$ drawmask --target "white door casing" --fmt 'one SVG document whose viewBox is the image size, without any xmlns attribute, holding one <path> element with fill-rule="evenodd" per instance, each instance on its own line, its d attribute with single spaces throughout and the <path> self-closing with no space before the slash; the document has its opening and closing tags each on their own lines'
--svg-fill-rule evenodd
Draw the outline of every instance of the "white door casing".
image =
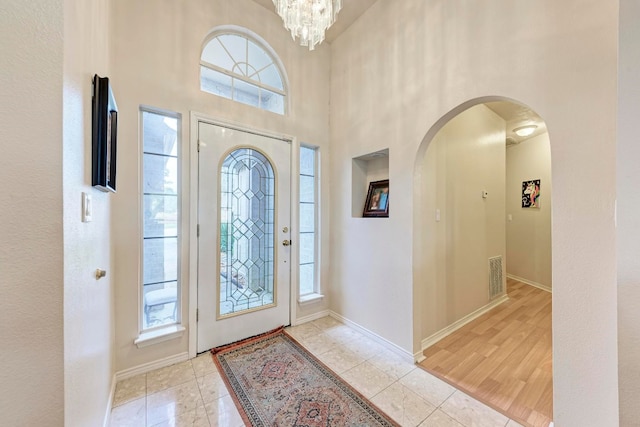
<svg viewBox="0 0 640 427">
<path fill-rule="evenodd" d="M 290 141 L 222 125 L 199 121 L 197 126 L 198 138 L 198 229 L 197 303 L 198 311 L 197 334 L 197 352 L 202 351 L 258 334 L 289 323 L 290 307 L 290 198 L 291 145 Z"/>
</svg>

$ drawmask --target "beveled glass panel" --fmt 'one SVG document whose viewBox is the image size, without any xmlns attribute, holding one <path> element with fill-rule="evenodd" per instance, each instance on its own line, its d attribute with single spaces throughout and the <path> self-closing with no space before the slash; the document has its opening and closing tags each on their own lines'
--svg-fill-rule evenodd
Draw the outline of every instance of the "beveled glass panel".
<svg viewBox="0 0 640 427">
<path fill-rule="evenodd" d="M 274 183 L 275 179 L 272 165 L 262 153 L 253 149 L 243 148 L 231 152 L 224 161 L 221 168 L 220 209 L 220 263 L 219 316 L 228 316 L 273 305 L 274 301 L 274 227 L 273 214 L 275 207 Z"/>
</svg>

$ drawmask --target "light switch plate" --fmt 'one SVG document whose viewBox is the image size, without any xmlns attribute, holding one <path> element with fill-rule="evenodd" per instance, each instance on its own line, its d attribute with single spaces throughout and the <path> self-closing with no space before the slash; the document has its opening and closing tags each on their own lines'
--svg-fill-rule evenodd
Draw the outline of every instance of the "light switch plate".
<svg viewBox="0 0 640 427">
<path fill-rule="evenodd" d="M 91 222 L 92 220 L 92 196 L 84 192 L 82 194 L 82 222 Z"/>
</svg>

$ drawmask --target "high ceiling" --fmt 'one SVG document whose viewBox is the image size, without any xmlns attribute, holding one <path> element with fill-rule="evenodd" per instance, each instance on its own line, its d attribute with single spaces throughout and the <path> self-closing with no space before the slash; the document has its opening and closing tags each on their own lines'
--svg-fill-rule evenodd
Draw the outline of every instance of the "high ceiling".
<svg viewBox="0 0 640 427">
<path fill-rule="evenodd" d="M 533 111 L 527 107 L 510 102 L 491 102 L 484 104 L 489 108 L 506 121 L 506 128 L 507 145 L 516 144 L 525 140 L 544 133 L 547 131 L 544 121 Z M 329 29 L 326 34 L 325 41 L 331 43 L 365 12 L 369 8 L 378 0 L 343 0 L 343 4 L 342 8 L 338 14 L 336 21 Z M 513 131 L 516 127 L 533 124 L 538 127 L 532 135 L 525 137 L 518 136 Z M 276 14 L 274 5 L 272 0 L 253 0 L 268 10 L 272 13 Z"/>
<path fill-rule="evenodd" d="M 330 43 L 334 40 L 356 20 L 370 7 L 378 0 L 343 0 L 342 8 L 338 14 L 336 21 L 329 29 L 326 33 L 325 40 Z M 275 14 L 275 7 L 272 0 L 253 0 Z M 284 26 L 282 31 L 286 31 Z"/>
</svg>

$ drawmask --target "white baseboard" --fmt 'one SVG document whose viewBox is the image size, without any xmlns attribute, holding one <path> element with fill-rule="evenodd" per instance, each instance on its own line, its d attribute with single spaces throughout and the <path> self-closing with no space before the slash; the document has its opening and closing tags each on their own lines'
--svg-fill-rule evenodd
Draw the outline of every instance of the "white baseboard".
<svg viewBox="0 0 640 427">
<path fill-rule="evenodd" d="M 301 325 L 301 324 L 313 321 L 329 315 L 329 310 L 323 310 L 321 311 L 307 316 L 299 317 L 292 321 L 292 326 Z"/>
<path fill-rule="evenodd" d="M 415 361 L 416 364 L 418 364 L 425 360 L 426 358 L 423 353 L 423 350 L 419 351 L 421 352 L 415 353 L 414 353 L 413 357 Z"/>
<path fill-rule="evenodd" d="M 441 330 L 422 340 L 421 345 L 422 351 L 423 351 L 442 339 L 484 314 L 490 310 L 501 304 L 509 299 L 507 295 L 505 294 L 473 312 L 455 322 Z M 420 361 L 424 360 L 423 355 Z"/>
<path fill-rule="evenodd" d="M 103 427 L 109 427 L 110 425 L 110 420 L 111 412 L 115 395 L 115 390 L 117 381 L 116 378 L 116 374 L 113 374 L 112 377 L 111 381 L 110 394 L 107 405 L 106 412 L 103 424 Z"/>
<path fill-rule="evenodd" d="M 149 372 L 153 370 L 161 368 L 189 360 L 189 352 L 184 352 L 175 355 L 160 359 L 155 361 L 140 365 L 120 371 L 115 374 L 116 382 L 141 374 Z"/>
<path fill-rule="evenodd" d="M 540 289 L 551 293 L 552 292 L 552 288 L 548 286 L 535 282 L 510 274 L 507 274 L 506 277 L 526 284 Z"/>
<path fill-rule="evenodd" d="M 400 356 L 408 362 L 408 363 L 414 364 L 414 359 L 411 353 L 392 342 L 379 335 L 333 311 L 329 311 L 329 315 L 335 319 L 354 329 L 391 351 Z"/>
</svg>

